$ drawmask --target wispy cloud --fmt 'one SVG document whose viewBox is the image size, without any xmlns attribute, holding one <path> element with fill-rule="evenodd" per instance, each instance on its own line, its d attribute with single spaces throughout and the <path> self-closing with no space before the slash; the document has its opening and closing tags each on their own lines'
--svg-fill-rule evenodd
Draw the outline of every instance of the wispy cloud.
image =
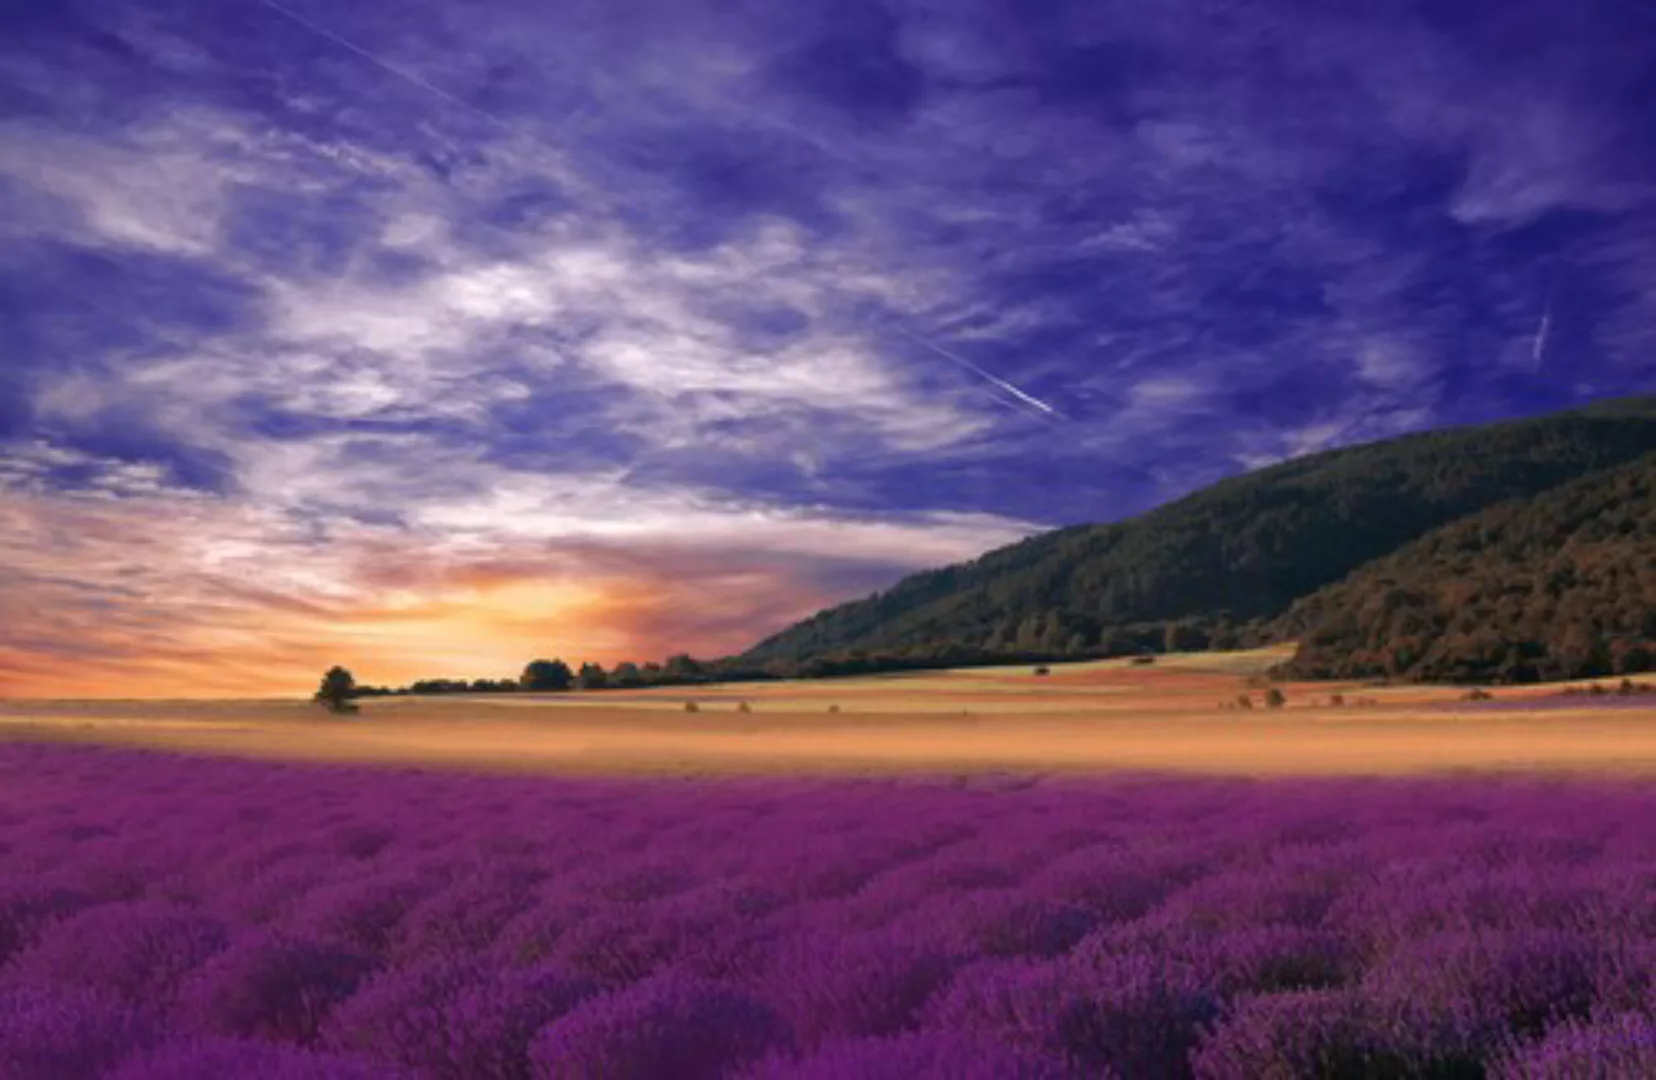
<svg viewBox="0 0 1656 1080">
<path fill-rule="evenodd" d="M 498 619 L 452 667 L 485 666 L 558 633 L 596 649 L 735 648 L 792 613 L 918 566 L 972 554 L 1043 523 L 1119 517 L 1240 467 L 1418 427 L 1650 386 L 1655 150 L 1646 133 L 1651 44 L 1601 11 L 1536 0 L 1409 15 L 1183 4 L 1133 20 L 1095 5 L 848 3 L 727 7 L 700 3 L 413 5 L 78 1 L 0 15 L 0 501 L 17 593 L 1 639 L 7 671 L 74 654 L 77 633 L 157 688 L 258 644 L 297 671 L 354 641 L 385 670 L 441 661 L 442 619 Z M 720 585 L 705 619 L 660 562 Z M 390 561 L 440 568 L 386 591 L 374 568 Z M 136 563 L 94 543 L 106 533 L 150 554 Z M 264 574 L 231 581 L 239 551 Z M 251 687 L 257 665 L 223 676 Z M 1549 44 L 1515 52 L 1510 34 Z"/>
</svg>

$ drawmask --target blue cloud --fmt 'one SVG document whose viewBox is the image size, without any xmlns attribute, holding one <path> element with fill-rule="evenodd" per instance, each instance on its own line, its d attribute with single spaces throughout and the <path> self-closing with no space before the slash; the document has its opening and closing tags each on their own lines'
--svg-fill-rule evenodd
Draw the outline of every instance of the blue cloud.
<svg viewBox="0 0 1656 1080">
<path fill-rule="evenodd" d="M 1032 525 L 1123 516 L 1253 463 L 1436 424 L 1491 419 L 1652 387 L 1656 329 L 1656 42 L 1643 7 L 1541 0 L 1396 11 L 1180 0 L 1132 14 L 1079 0 L 771 4 L 617 3 L 382 4 L 73 0 L 0 14 L 0 482 L 119 499 L 189 488 L 280 521 L 375 521 L 437 545 L 489 535 L 661 537 L 679 520 L 741 520 L 748 513 L 931 523 L 925 512 L 992 515 L 957 535 L 1000 539 Z M 895 570 L 891 535 L 874 530 L 882 564 Z"/>
</svg>

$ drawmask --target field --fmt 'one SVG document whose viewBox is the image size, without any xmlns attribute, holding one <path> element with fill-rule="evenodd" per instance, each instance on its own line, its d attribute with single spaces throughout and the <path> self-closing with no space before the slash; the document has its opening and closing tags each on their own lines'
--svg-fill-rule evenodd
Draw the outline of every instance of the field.
<svg viewBox="0 0 1656 1080">
<path fill-rule="evenodd" d="M 7 703 L 0 712 L 0 1078 L 7 1080 L 414 1080 L 1016 1080 L 1487 1077 L 1564 1080 L 1656 1076 L 1656 783 L 1656 716 L 1638 698 L 1559 699 L 1546 687 L 1474 704 L 1445 689 L 1286 686 L 1285 709 L 1224 710 L 1271 656 L 1169 657 L 1150 669 L 1113 663 L 793 684 L 697 689 L 698 713 L 684 712 L 685 691 L 376 701 L 348 719 L 295 703 Z"/>
<path fill-rule="evenodd" d="M 973 1078 L 1409 1076 L 1626 1077 L 1656 1075 L 1656 791 L 1636 782 L 1430 779 L 748 778 L 547 778 L 280 763 L 18 742 L 0 748 L 0 1074 L 10 1078 L 628 1078 Z"/>
<path fill-rule="evenodd" d="M 1569 699 L 1565 708 L 1536 709 L 1557 687 L 1501 690 L 1496 701 L 1470 706 L 1452 688 L 1366 687 L 1353 684 L 1286 684 L 1287 707 L 1269 711 L 1245 680 L 1282 656 L 1280 650 L 1230 654 L 1171 656 L 1148 668 L 1117 661 L 1057 666 L 1045 677 L 1019 667 L 812 682 L 556 695 L 500 695 L 368 701 L 356 718 L 333 718 L 302 702 L 0 702 L 0 735 L 261 756 L 570 773 L 682 773 L 1133 770 L 1260 774 L 1415 774 L 1426 771 L 1650 771 L 1656 768 L 1656 699 Z M 1255 709 L 1222 708 L 1250 691 Z"/>
</svg>

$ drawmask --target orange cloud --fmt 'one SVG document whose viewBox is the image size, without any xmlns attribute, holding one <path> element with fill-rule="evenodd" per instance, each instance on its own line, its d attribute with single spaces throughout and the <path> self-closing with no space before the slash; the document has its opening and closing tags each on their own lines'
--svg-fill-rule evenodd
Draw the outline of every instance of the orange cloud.
<svg viewBox="0 0 1656 1080">
<path fill-rule="evenodd" d="M 456 537 L 348 523 L 324 529 L 230 503 L 172 495 L 104 500 L 12 494 L 0 504 L 0 694 L 11 697 L 157 697 L 296 696 L 311 693 L 326 667 L 343 663 L 363 682 L 399 685 L 423 677 L 507 677 L 538 656 L 604 663 L 658 659 L 680 650 L 703 656 L 728 655 L 814 610 L 888 580 L 902 570 L 900 533 L 829 534 L 846 552 L 829 554 L 821 537 L 751 532 L 757 546 L 732 550 L 729 528 L 708 537 L 650 535 L 614 540 Z"/>
</svg>

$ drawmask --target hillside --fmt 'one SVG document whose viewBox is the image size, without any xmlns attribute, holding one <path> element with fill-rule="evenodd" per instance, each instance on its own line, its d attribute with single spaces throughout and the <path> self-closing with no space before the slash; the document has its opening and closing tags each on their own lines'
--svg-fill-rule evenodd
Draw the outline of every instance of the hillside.
<svg viewBox="0 0 1656 1080">
<path fill-rule="evenodd" d="M 885 592 L 827 610 L 758 644 L 739 660 L 776 665 L 857 651 L 920 657 L 964 650 L 1053 655 L 1112 654 L 1143 648 L 1226 646 L 1264 641 L 1292 604 L 1443 525 L 1509 500 L 1529 498 L 1565 483 L 1656 451 L 1656 396 L 1624 399 L 1533 419 L 1425 433 L 1318 454 L 1226 480 L 1126 522 L 1059 529 L 986 554 L 975 561 L 910 576 Z"/>
<path fill-rule="evenodd" d="M 1296 603 L 1272 628 L 1274 637 L 1301 640 L 1299 652 L 1283 671 L 1299 678 L 1392 676 L 1431 681 L 1530 682 L 1648 671 L 1656 664 L 1651 647 L 1656 640 L 1656 453 L 1618 468 L 1591 475 L 1534 498 L 1504 503 L 1436 530 Z"/>
</svg>

